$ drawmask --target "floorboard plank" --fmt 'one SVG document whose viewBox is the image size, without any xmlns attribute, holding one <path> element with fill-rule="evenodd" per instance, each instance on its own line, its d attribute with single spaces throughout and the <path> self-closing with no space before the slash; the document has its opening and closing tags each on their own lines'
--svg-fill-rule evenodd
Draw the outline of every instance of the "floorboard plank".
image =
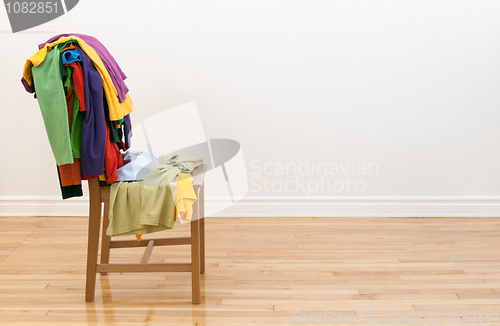
<svg viewBox="0 0 500 326">
<path fill-rule="evenodd" d="M 102 325 L 263 325 L 296 325 L 292 313 L 321 314 L 329 310 L 341 314 L 369 312 L 373 314 L 392 314 L 396 316 L 416 316 L 423 319 L 412 322 L 395 321 L 390 325 L 463 325 L 468 311 L 500 311 L 500 218 L 206 218 L 206 273 L 201 276 L 202 304 L 191 305 L 191 278 L 189 273 L 110 273 L 106 276 L 97 275 L 96 300 L 93 304 L 84 302 L 86 260 L 87 218 L 63 217 L 0 217 L 1 236 L 0 240 L 0 321 L 1 325 Z M 190 255 L 189 246 L 155 247 L 150 263 L 187 263 Z M 111 263 L 128 263 L 140 261 L 145 248 L 111 250 Z M 145 241 L 156 237 L 173 237 L 190 236 L 189 225 L 177 224 L 174 229 L 144 236 Z M 382 323 L 365 319 L 357 324 L 378 325 Z M 441 323 L 433 322 L 430 317 L 440 312 Z M 456 311 L 458 320 L 444 320 Z M 500 321 L 492 321 L 488 325 L 499 325 Z M 475 322 L 475 326 L 488 324 Z"/>
</svg>

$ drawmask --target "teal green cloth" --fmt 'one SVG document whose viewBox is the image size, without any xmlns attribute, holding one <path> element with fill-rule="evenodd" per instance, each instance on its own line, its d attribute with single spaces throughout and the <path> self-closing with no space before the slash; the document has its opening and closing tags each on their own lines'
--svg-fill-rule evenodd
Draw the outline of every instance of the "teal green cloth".
<svg viewBox="0 0 500 326">
<path fill-rule="evenodd" d="M 72 148 L 73 158 L 81 158 L 81 148 L 83 133 L 83 124 L 85 116 L 85 112 L 79 112 L 80 107 L 79 103 L 79 99 L 76 91 L 74 92 L 75 98 L 73 112 L 73 116 L 71 132 L 70 136 Z M 74 89 L 74 85 L 72 81 L 72 86 Z"/>
<path fill-rule="evenodd" d="M 109 111 L 108 107 L 106 103 L 104 103 L 104 108 L 106 120 L 107 125 L 108 123 L 109 131 L 109 138 L 111 142 L 120 143 L 122 140 L 123 136 L 122 127 L 118 128 L 116 128 L 115 123 L 115 121 L 111 121 L 108 119 L 109 115 Z"/>
<path fill-rule="evenodd" d="M 110 198 L 109 225 L 106 233 L 110 236 L 122 236 L 136 234 L 146 234 L 172 228 L 175 220 L 175 198 L 177 182 L 177 175 L 182 172 L 190 172 L 203 163 L 200 157 L 184 155 L 177 155 L 166 157 L 159 155 L 158 165 L 150 169 L 143 181 L 134 181 L 130 182 L 124 181 L 112 183 L 110 191 Z"/>
<path fill-rule="evenodd" d="M 65 71 L 65 75 L 61 75 L 63 82 L 64 90 L 65 94 L 67 93 L 71 84 L 71 80 L 73 69 L 72 67 L 64 67 Z"/>
<path fill-rule="evenodd" d="M 32 67 L 32 70 L 38 101 L 44 121 L 47 134 L 57 165 L 61 165 L 73 163 L 73 156 L 70 137 L 68 121 L 68 115 L 66 101 L 60 69 L 60 51 L 56 48 L 48 52 L 45 59 L 40 65 Z"/>
</svg>

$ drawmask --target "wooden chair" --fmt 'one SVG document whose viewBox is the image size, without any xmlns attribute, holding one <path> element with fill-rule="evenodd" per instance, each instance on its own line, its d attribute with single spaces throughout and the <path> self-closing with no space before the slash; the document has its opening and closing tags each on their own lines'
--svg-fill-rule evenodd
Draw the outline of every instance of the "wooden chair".
<svg viewBox="0 0 500 326">
<path fill-rule="evenodd" d="M 198 199 L 193 206 L 193 214 L 191 224 L 191 237 L 179 237 L 137 241 L 138 240 L 111 240 L 111 237 L 106 235 L 106 230 L 109 224 L 109 211 L 110 185 L 95 179 L 88 180 L 90 195 L 87 265 L 85 301 L 90 302 L 94 301 L 95 294 L 96 272 L 106 276 L 108 272 L 122 273 L 127 272 L 192 272 L 192 300 L 193 304 L 201 303 L 200 284 L 200 274 L 205 272 L 204 202 L 203 174 L 206 170 L 206 165 L 202 165 L 193 171 L 193 186 Z M 154 246 L 169 246 L 172 245 L 191 245 L 191 263 L 167 263 L 147 264 Z M 130 248 L 132 247 L 146 247 L 144 254 L 140 263 L 120 264 L 113 264 L 109 263 L 111 248 Z M 100 263 L 98 263 L 98 249 L 101 237 L 101 252 Z M 103 218 L 102 236 L 100 236 L 101 220 Z M 102 207 L 101 203 L 104 203 L 104 212 L 101 216 Z"/>
</svg>

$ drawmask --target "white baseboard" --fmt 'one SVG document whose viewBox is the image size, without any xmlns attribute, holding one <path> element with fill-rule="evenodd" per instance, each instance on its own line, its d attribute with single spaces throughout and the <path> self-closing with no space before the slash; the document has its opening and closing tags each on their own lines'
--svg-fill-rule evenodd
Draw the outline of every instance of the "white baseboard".
<svg viewBox="0 0 500 326">
<path fill-rule="evenodd" d="M 500 196 L 365 196 L 309 197 L 305 196 L 295 197 L 253 197 L 247 196 L 232 206 L 225 209 L 228 198 L 221 198 L 207 197 L 205 201 L 207 210 L 217 212 L 211 216 L 224 217 L 500 217 Z M 56 196 L 37 197 L 31 196 L 0 196 L 0 216 L 88 216 L 88 197 L 80 197 L 64 200 Z"/>
<path fill-rule="evenodd" d="M 65 200 L 63 200 L 58 196 L 0 196 L 0 216 L 84 216 L 88 216 L 88 197 L 77 197 Z"/>
<path fill-rule="evenodd" d="M 304 216 L 319 217 L 500 217 L 500 196 L 361 196 L 313 197 L 302 196 L 298 197 L 247 197 L 234 205 L 218 213 L 217 216 L 226 216 L 245 217 L 249 216 L 264 217 L 272 216 L 285 217 L 300 217 Z M 211 205 L 217 205 L 217 200 L 213 200 Z"/>
</svg>

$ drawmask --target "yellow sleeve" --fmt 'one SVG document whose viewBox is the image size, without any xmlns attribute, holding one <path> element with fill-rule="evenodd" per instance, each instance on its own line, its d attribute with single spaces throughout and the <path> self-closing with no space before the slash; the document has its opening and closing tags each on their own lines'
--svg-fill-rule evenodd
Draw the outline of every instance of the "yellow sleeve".
<svg viewBox="0 0 500 326">
<path fill-rule="evenodd" d="M 23 76 L 26 80 L 31 87 L 33 82 L 32 69 L 33 65 L 37 66 L 42 62 L 43 62 L 46 56 L 48 49 L 47 50 L 47 45 L 46 43 L 45 47 L 36 52 L 36 53 L 26 60 L 25 66 L 24 67 Z"/>
<path fill-rule="evenodd" d="M 180 173 L 177 178 L 176 201 L 176 207 L 179 213 L 181 221 L 191 221 L 192 216 L 193 212 L 192 206 L 197 199 L 192 183 L 193 177 L 188 173 Z"/>
</svg>

